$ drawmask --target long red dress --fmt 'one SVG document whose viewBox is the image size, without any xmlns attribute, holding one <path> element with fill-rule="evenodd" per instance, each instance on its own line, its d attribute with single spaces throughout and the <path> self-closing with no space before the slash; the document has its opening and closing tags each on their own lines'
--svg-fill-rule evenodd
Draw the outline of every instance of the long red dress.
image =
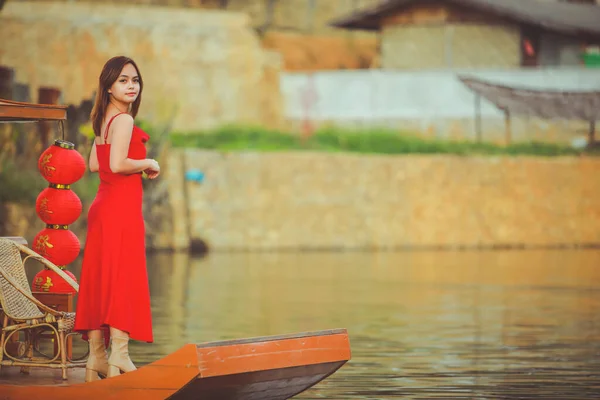
<svg viewBox="0 0 600 400">
<path fill-rule="evenodd" d="M 111 145 L 105 142 L 110 125 L 118 113 L 108 123 L 103 138 L 105 144 L 96 145 L 97 156 L 99 164 L 100 185 L 95 199 L 89 210 L 87 236 L 85 245 L 76 312 L 75 331 L 84 331 L 98 329 L 106 330 L 107 325 L 129 333 L 131 339 L 153 343 L 149 287 L 146 265 L 145 244 L 145 230 L 142 212 L 142 198 L 143 194 L 141 173 L 127 175 L 114 173 L 110 170 L 109 158 Z M 146 155 L 145 143 L 150 137 L 138 127 L 134 126 L 127 156 L 132 159 L 144 159 Z"/>
</svg>

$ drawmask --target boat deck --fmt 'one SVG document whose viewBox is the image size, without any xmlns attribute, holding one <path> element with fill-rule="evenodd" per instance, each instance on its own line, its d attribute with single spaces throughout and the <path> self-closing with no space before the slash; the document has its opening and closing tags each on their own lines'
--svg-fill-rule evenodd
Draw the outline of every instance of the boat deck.
<svg viewBox="0 0 600 400">
<path fill-rule="evenodd" d="M 31 385 L 46 386 L 67 386 L 77 384 L 84 383 L 85 372 L 84 368 L 69 369 L 67 381 L 62 379 L 62 373 L 60 369 L 51 370 L 47 368 L 30 368 L 29 373 L 21 373 L 21 367 L 2 366 L 0 370 L 0 385 L 31 386 Z"/>
</svg>

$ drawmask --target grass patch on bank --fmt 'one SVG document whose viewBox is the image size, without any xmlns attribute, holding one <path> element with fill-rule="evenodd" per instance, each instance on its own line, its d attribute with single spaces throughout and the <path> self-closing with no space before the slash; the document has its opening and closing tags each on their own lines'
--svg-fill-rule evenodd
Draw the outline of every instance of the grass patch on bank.
<svg viewBox="0 0 600 400">
<path fill-rule="evenodd" d="M 445 154 L 468 155 L 507 155 L 512 156 L 521 155 L 546 156 L 579 155 L 583 153 L 599 153 L 575 149 L 566 145 L 539 142 L 517 143 L 507 146 L 503 146 L 490 143 L 479 143 L 467 141 L 454 141 L 426 139 L 409 133 L 380 129 L 351 130 L 335 128 L 319 129 L 311 137 L 304 140 L 299 135 L 293 135 L 279 131 L 256 127 L 225 126 L 211 131 L 186 133 L 171 133 L 170 140 L 174 147 L 195 148 L 223 151 L 311 151 L 346 152 L 372 154 Z"/>
</svg>

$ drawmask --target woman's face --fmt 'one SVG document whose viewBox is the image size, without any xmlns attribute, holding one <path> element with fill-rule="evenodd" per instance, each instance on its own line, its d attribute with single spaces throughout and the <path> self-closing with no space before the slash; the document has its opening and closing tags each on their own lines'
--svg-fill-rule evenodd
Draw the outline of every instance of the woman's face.
<svg viewBox="0 0 600 400">
<path fill-rule="evenodd" d="M 126 64 L 123 68 L 120 75 L 108 91 L 117 101 L 128 104 L 132 104 L 138 97 L 140 90 L 140 86 L 138 74 L 135 68 L 132 64 Z"/>
</svg>

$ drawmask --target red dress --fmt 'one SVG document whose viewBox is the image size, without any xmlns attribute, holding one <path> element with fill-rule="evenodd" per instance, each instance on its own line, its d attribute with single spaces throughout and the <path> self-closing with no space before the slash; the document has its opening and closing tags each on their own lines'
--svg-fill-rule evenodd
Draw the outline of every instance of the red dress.
<svg viewBox="0 0 600 400">
<path fill-rule="evenodd" d="M 113 116 L 107 125 L 104 137 L 104 144 L 96 145 L 97 156 L 99 164 L 100 185 L 95 199 L 88 212 L 88 226 L 80 280 L 80 287 L 76 309 L 75 330 L 80 331 L 103 329 L 108 325 L 129 333 L 131 339 L 147 342 L 153 342 L 149 287 L 145 251 L 145 230 L 142 212 L 142 198 L 143 194 L 141 173 L 127 175 L 114 173 L 110 170 L 109 158 L 111 145 L 105 142 L 110 125 L 117 115 Z M 146 149 L 144 144 L 150 137 L 138 127 L 134 126 L 127 156 L 132 159 L 146 159 Z"/>
</svg>

